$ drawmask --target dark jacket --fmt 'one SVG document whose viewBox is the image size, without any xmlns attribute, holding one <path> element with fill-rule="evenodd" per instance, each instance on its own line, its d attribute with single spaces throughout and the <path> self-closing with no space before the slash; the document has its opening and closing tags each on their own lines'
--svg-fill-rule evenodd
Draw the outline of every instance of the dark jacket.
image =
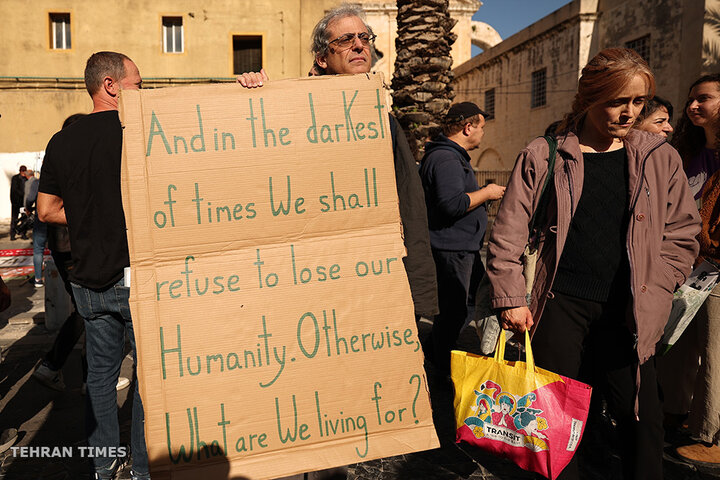
<svg viewBox="0 0 720 480">
<path fill-rule="evenodd" d="M 630 218 L 626 247 L 631 270 L 630 287 L 633 299 L 632 310 L 628 312 L 628 326 L 636 336 L 639 362 L 643 363 L 655 353 L 655 346 L 661 337 L 670 312 L 674 290 L 684 283 L 698 252 L 698 243 L 695 237 L 700 230 L 700 220 L 678 152 L 659 136 L 646 132 L 632 130 L 623 141 L 627 151 L 630 194 Z M 548 144 L 542 137 L 530 143 L 519 155 L 492 230 L 488 246 L 488 277 L 492 286 L 492 308 L 526 306 L 525 287 L 521 258 L 528 236 L 529 216 L 537 205 L 540 189 L 547 174 Z M 530 305 L 536 328 L 552 285 L 571 222 L 582 192 L 584 175 L 584 162 L 577 137 L 572 133 L 560 138 L 554 173 L 555 198 L 548 207 L 549 224 L 544 226 Z"/>
<path fill-rule="evenodd" d="M 403 259 L 408 277 L 414 304 L 415 314 L 429 318 L 438 313 L 437 287 L 435 267 L 430 248 L 430 243 L 428 233 L 428 224 L 423 191 L 415 160 L 403 131 L 394 117 L 390 116 L 390 125 L 393 147 L 396 182 L 399 201 L 399 207 L 407 256 Z"/>
<path fill-rule="evenodd" d="M 18 173 L 11 178 L 11 182 L 10 195 L 11 204 L 17 206 L 23 206 L 24 194 L 24 186 L 26 179 L 24 176 Z"/>
<path fill-rule="evenodd" d="M 464 148 L 444 135 L 440 135 L 436 140 L 427 144 L 420 170 L 427 208 L 431 248 L 436 249 L 458 251 L 480 251 L 487 224 L 487 213 L 484 205 L 469 211 L 470 199 L 467 193 L 480 190 L 470 162 L 470 156 Z"/>
</svg>

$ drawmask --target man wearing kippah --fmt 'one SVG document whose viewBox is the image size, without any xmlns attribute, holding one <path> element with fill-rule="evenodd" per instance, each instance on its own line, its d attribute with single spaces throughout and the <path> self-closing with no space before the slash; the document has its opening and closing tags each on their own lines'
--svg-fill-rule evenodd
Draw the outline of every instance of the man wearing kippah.
<svg viewBox="0 0 720 480">
<path fill-rule="evenodd" d="M 468 314 L 467 302 L 472 277 L 475 285 L 484 273 L 480 252 L 487 224 L 485 202 L 502 198 L 506 188 L 495 184 L 489 184 L 480 189 L 467 152 L 478 147 L 484 135 L 485 114 L 475 103 L 463 102 L 451 106 L 443 122 L 443 133 L 426 145 L 420 171 L 426 200 L 431 248 L 436 267 L 440 313 L 435 316 L 426 355 L 442 373 L 450 373 L 450 352 L 454 347 Z"/>
</svg>

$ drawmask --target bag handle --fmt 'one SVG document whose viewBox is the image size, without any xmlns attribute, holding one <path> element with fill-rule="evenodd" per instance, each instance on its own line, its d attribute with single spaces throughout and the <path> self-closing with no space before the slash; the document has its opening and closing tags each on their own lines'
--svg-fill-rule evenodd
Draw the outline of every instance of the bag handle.
<svg viewBox="0 0 720 480">
<path fill-rule="evenodd" d="M 525 342 L 526 362 L 526 366 L 528 373 L 534 373 L 535 367 L 534 357 L 532 352 L 531 341 L 528 328 L 525 331 Z"/>
<path fill-rule="evenodd" d="M 501 328 L 499 333 L 494 355 L 494 361 L 500 363 L 504 362 L 505 348 L 506 341 L 505 334 L 505 330 Z"/>
<path fill-rule="evenodd" d="M 534 356 L 533 356 L 529 332 L 526 328 L 525 333 L 525 347 L 526 359 L 525 363 L 526 365 L 527 375 L 534 373 L 535 367 Z M 505 346 L 506 343 L 505 330 L 502 328 L 498 337 L 498 342 L 495 350 L 494 361 L 500 363 L 504 362 Z"/>
</svg>

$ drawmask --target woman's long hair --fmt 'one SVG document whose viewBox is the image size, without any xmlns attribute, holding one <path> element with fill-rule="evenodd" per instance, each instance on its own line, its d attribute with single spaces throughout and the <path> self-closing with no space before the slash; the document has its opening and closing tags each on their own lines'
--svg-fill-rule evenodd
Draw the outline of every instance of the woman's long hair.
<svg viewBox="0 0 720 480">
<path fill-rule="evenodd" d="M 687 111 L 688 102 L 686 102 L 674 133 L 671 144 L 677 149 L 681 156 L 686 167 L 692 158 L 701 152 L 705 146 L 707 142 L 705 131 L 702 127 L 696 126 L 692 123 L 688 116 Z M 720 90 L 720 74 L 709 74 L 701 77 L 692 84 L 688 92 L 688 97 L 693 88 L 703 83 L 711 82 L 716 83 L 718 90 Z M 720 146 L 720 118 L 716 119 L 718 123 L 715 127 L 716 137 L 714 142 Z"/>
<path fill-rule="evenodd" d="M 578 90 L 571 107 L 571 112 L 566 114 L 557 132 L 578 132 L 581 128 L 588 110 L 594 106 L 607 101 L 616 97 L 619 92 L 638 75 L 642 76 L 645 80 L 648 88 L 648 97 L 653 98 L 655 91 L 655 81 L 654 76 L 646 61 L 633 50 L 624 48 L 609 48 L 603 50 L 593 57 L 583 69 L 578 85 Z"/>
</svg>

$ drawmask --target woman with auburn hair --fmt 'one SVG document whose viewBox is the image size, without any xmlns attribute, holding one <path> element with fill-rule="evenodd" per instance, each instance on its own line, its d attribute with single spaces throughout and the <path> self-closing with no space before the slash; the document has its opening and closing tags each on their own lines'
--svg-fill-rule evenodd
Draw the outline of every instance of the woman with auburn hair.
<svg viewBox="0 0 720 480">
<path fill-rule="evenodd" d="M 698 250 L 695 237 L 701 226 L 678 153 L 657 135 L 632 129 L 647 99 L 654 95 L 655 80 L 646 62 L 632 50 L 615 48 L 601 51 L 584 67 L 572 108 L 557 131 L 558 153 L 548 189 L 552 194 L 545 217 L 533 233 L 528 226 L 548 170 L 549 145 L 542 137 L 533 141 L 518 156 L 488 244 L 488 274 L 492 287 L 492 307 L 499 310 L 503 328 L 517 332 L 530 331 L 537 366 L 589 383 L 604 396 L 617 422 L 624 475 L 628 479 L 662 479 L 663 427 L 654 360 L 655 346 L 661 336 L 670 311 L 674 288 L 684 283 Z M 526 300 L 522 253 L 531 233 L 539 238 L 539 256 L 532 293 Z M 558 478 L 569 479 L 579 478 L 576 456 Z"/>
<path fill-rule="evenodd" d="M 676 452 L 682 459 L 694 463 L 719 465 L 720 461 L 720 383 L 720 298 L 720 286 L 716 286 L 677 343 L 663 361 L 663 368 L 666 363 L 673 362 L 672 371 L 683 371 L 682 377 L 676 381 L 674 390 L 666 387 L 669 379 L 663 378 L 665 390 L 670 392 L 671 405 L 676 410 L 669 412 L 679 425 L 689 415 L 688 421 L 690 432 L 701 442 L 678 447 Z M 672 142 L 681 154 L 692 192 L 698 203 L 703 224 L 700 237 L 700 262 L 703 258 L 720 265 L 720 253 L 718 231 L 720 220 L 717 209 L 720 192 L 720 158 L 717 151 L 720 146 L 720 74 L 705 75 L 693 83 L 690 89 L 687 102 Z"/>
</svg>

